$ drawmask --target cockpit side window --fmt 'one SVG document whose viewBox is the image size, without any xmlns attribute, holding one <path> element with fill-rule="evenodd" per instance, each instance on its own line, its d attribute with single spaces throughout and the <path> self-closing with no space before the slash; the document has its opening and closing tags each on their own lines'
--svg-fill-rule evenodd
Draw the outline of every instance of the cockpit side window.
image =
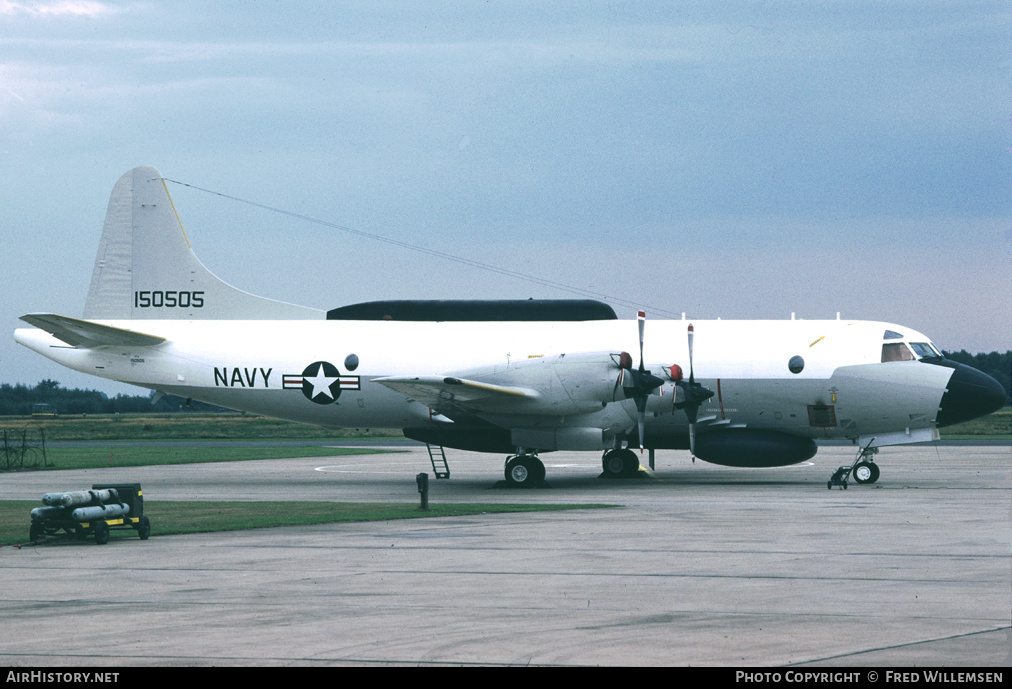
<svg viewBox="0 0 1012 689">
<path fill-rule="evenodd" d="M 913 354 L 906 344 L 902 343 L 885 343 L 882 348 L 882 362 L 889 362 L 913 360 L 915 358 Z"/>
</svg>

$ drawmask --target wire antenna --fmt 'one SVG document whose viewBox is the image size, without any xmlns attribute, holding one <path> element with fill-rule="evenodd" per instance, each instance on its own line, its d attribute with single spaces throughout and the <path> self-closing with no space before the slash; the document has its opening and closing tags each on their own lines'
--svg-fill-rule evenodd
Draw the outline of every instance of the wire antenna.
<svg viewBox="0 0 1012 689">
<path fill-rule="evenodd" d="M 652 311 L 672 317 L 676 317 L 674 313 L 663 309 L 578 287 L 536 276 L 511 270 L 479 261 L 368 232 L 313 217 L 176 180 L 164 178 L 168 182 L 282 215 L 368 239 L 373 240 L 500 275 L 559 290 L 571 294 L 608 301 L 618 305 L 637 309 L 648 308 Z"/>
</svg>

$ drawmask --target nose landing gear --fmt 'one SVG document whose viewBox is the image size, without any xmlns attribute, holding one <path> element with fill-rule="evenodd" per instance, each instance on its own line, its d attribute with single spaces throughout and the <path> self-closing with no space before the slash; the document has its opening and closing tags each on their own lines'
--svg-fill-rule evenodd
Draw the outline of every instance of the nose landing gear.
<svg viewBox="0 0 1012 689">
<path fill-rule="evenodd" d="M 839 467 L 827 483 L 827 487 L 831 490 L 834 485 L 841 486 L 846 490 L 848 478 L 852 478 L 857 483 L 863 485 L 876 483 L 880 475 L 880 469 L 874 462 L 872 458 L 879 451 L 877 447 L 870 447 L 870 442 L 868 447 L 861 448 L 852 466 L 848 467 L 844 466 Z"/>
</svg>

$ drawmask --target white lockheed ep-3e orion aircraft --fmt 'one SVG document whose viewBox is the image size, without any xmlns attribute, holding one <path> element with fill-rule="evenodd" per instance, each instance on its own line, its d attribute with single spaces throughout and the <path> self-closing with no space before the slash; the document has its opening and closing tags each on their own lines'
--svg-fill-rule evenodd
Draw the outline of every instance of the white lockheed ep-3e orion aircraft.
<svg viewBox="0 0 1012 689">
<path fill-rule="evenodd" d="M 873 483 L 880 475 L 872 455 L 882 446 L 939 439 L 938 428 L 988 414 L 1002 406 L 1006 394 L 998 382 L 972 368 L 944 359 L 926 335 L 896 324 L 848 320 L 732 321 L 725 320 L 621 321 L 605 303 L 587 300 L 475 301 L 381 301 L 341 307 L 326 312 L 254 296 L 224 283 L 197 261 L 160 173 L 144 166 L 126 173 L 113 188 L 82 320 L 43 312 L 21 317 L 34 327 L 16 330 L 16 341 L 74 370 L 239 410 L 333 428 L 395 428 L 440 454 L 443 447 L 507 454 L 505 479 L 513 485 L 534 485 L 546 477 L 538 452 L 573 450 L 602 452 L 605 476 L 631 476 L 641 468 L 635 450 L 688 449 L 694 457 L 718 464 L 748 467 L 787 466 L 813 457 L 817 439 L 851 439 L 859 448 L 851 474 L 858 483 Z"/>
</svg>

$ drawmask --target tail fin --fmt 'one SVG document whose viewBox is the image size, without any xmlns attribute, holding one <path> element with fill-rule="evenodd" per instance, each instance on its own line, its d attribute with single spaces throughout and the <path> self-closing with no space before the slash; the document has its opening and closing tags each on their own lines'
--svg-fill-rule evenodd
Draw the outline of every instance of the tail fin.
<svg viewBox="0 0 1012 689">
<path fill-rule="evenodd" d="M 138 167 L 122 176 L 112 191 L 84 313 L 84 319 L 187 319 L 257 320 L 324 319 L 325 313 L 318 310 L 259 297 L 242 291 L 223 282 L 200 263 L 190 246 L 160 173 L 152 167 Z"/>
</svg>

